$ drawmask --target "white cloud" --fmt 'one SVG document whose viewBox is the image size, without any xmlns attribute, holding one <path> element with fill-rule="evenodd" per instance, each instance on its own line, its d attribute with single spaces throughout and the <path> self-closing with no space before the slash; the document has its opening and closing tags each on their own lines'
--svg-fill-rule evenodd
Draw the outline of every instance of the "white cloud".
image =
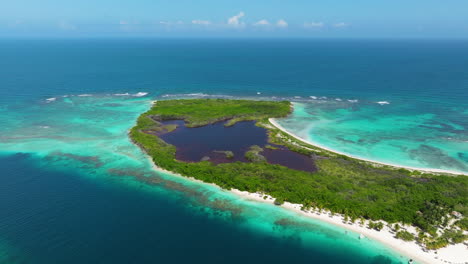
<svg viewBox="0 0 468 264">
<path fill-rule="evenodd" d="M 192 22 L 191 23 L 195 25 L 210 25 L 211 23 L 210 21 L 206 20 L 192 20 Z"/>
<path fill-rule="evenodd" d="M 228 21 L 228 25 L 234 26 L 237 27 L 243 26 L 245 25 L 240 19 L 245 16 L 245 13 L 241 11 L 240 13 L 234 16 L 229 18 Z"/>
<path fill-rule="evenodd" d="M 184 22 L 180 20 L 176 21 L 168 21 L 162 20 L 155 23 L 157 29 L 162 29 L 168 31 L 170 31 L 184 28 Z M 191 23 L 190 21 L 189 24 Z"/>
<path fill-rule="evenodd" d="M 304 28 L 311 29 L 316 29 L 323 28 L 325 24 L 322 22 L 307 22 L 303 24 Z"/>
<path fill-rule="evenodd" d="M 124 20 L 120 20 L 119 23 L 120 30 L 124 31 L 125 32 L 130 32 L 138 29 L 139 26 L 137 25 L 140 25 L 140 22 L 136 21 Z"/>
<path fill-rule="evenodd" d="M 166 21 L 159 21 L 160 26 L 161 25 L 165 25 L 169 26 L 173 24 L 172 22 Z"/>
<path fill-rule="evenodd" d="M 255 26 L 266 26 L 270 25 L 270 24 L 268 20 L 263 19 L 253 24 Z"/>
<path fill-rule="evenodd" d="M 342 22 L 334 24 L 333 23 L 333 27 L 337 28 L 341 28 L 348 27 L 349 25 L 349 24 Z"/>
<path fill-rule="evenodd" d="M 61 21 L 58 23 L 58 27 L 62 30 L 67 31 L 71 31 L 76 30 L 77 27 L 75 25 L 71 24 L 66 21 Z"/>
<path fill-rule="evenodd" d="M 288 26 L 288 24 L 285 20 L 281 19 L 279 21 L 278 19 L 277 25 L 276 23 L 277 27 L 283 28 L 287 28 Z"/>
</svg>

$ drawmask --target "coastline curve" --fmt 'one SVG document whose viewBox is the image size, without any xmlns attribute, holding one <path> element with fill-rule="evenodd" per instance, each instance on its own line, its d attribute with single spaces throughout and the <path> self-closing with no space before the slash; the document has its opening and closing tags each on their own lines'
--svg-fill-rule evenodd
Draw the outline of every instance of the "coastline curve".
<svg viewBox="0 0 468 264">
<path fill-rule="evenodd" d="M 361 161 L 370 163 L 375 165 L 391 167 L 397 169 L 406 169 L 412 171 L 416 171 L 424 173 L 443 174 L 457 175 L 461 175 L 468 176 L 468 173 L 456 171 L 439 169 L 433 169 L 414 167 L 405 166 L 396 164 L 382 162 L 374 160 L 364 158 L 352 155 L 333 149 L 327 147 L 312 141 L 303 138 L 289 131 L 282 126 L 273 118 L 268 119 L 271 125 L 292 137 L 302 142 L 317 148 L 325 150 L 332 153 L 341 155 Z"/>
</svg>

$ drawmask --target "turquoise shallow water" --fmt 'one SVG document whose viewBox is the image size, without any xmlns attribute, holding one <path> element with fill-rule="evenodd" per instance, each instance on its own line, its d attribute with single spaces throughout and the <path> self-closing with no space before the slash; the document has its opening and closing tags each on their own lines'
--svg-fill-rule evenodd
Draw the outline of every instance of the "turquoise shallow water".
<svg viewBox="0 0 468 264">
<path fill-rule="evenodd" d="M 63 223 L 57 222 L 61 214 L 69 215 L 75 210 L 84 210 L 80 217 L 88 217 L 86 211 L 93 211 L 93 207 L 80 209 L 80 203 L 68 206 L 67 195 L 58 195 L 61 199 L 56 201 L 49 197 L 46 191 L 23 190 L 18 198 L 10 197 L 14 185 L 27 186 L 32 179 L 42 185 L 39 189 L 50 188 L 54 193 L 64 191 L 75 193 L 85 199 L 105 199 L 110 189 L 122 189 L 125 197 L 136 194 L 152 197 L 164 197 L 166 205 L 186 211 L 192 216 L 204 219 L 198 228 L 207 233 L 217 225 L 229 225 L 233 227 L 222 229 L 226 237 L 214 242 L 198 236 L 196 240 L 211 248 L 213 243 L 220 244 L 227 243 L 222 239 L 239 239 L 228 234 L 234 229 L 255 234 L 258 243 L 264 243 L 273 247 L 278 246 L 277 241 L 283 241 L 284 252 L 276 252 L 287 257 L 294 247 L 296 262 L 300 263 L 313 256 L 320 263 L 342 263 L 345 259 L 349 263 L 398 263 L 406 259 L 371 240 L 361 241 L 356 234 L 337 227 L 301 216 L 270 204 L 247 201 L 215 186 L 194 182 L 184 178 L 153 171 L 149 162 L 141 151 L 130 142 L 126 134 L 137 116 L 148 108 L 151 101 L 145 97 L 94 96 L 86 97 L 73 96 L 59 98 L 51 103 L 43 100 L 21 105 L 14 114 L 3 115 L 0 142 L 1 153 L 7 160 L 19 153 L 27 154 L 19 164 L 29 164 L 36 173 L 29 175 L 30 180 L 26 181 L 17 175 L 18 181 L 4 185 L 2 192 L 6 200 L 0 204 L 2 211 L 9 216 L 0 219 L 0 232 L 6 241 L 0 250 L 11 252 L 1 255 L 20 263 L 44 263 L 57 261 L 78 262 L 86 260 L 106 259 L 101 256 L 105 250 L 91 251 L 82 241 L 73 239 L 78 231 L 62 230 Z M 35 206 L 36 213 L 29 213 L 26 202 L 22 204 L 25 191 L 29 196 L 55 201 L 46 205 Z M 29 218 L 34 219 L 43 215 L 47 220 L 35 220 L 50 222 L 39 230 L 32 228 Z M 115 204 L 115 215 L 108 215 L 111 219 L 117 217 L 126 223 L 128 216 L 118 212 L 126 205 Z M 78 176 L 85 182 L 62 186 L 60 177 L 73 178 Z M 88 182 L 102 187 L 99 193 L 91 192 L 84 187 Z M 236 243 L 238 249 L 248 255 L 252 251 L 261 250 L 255 248 L 247 249 Z M 141 209 L 133 213 L 145 215 L 158 213 L 145 211 L 145 206 L 140 205 Z M 72 255 L 62 256 L 53 252 L 71 250 L 76 251 Z M 179 234 L 170 237 L 177 240 L 188 239 L 187 234 Z M 99 238 L 88 237 L 91 246 L 106 236 Z M 152 248 L 156 245 L 140 240 L 141 246 Z M 58 178 L 51 183 L 47 183 L 47 178 L 56 173 Z M 119 239 L 121 230 L 110 233 L 114 239 Z M 47 239 L 45 245 L 34 244 L 42 239 Z M 7 175 L 13 175 L 18 169 L 11 168 Z M 8 255 L 13 253 L 22 257 L 17 259 Z M 159 214 L 164 214 L 167 209 L 159 208 Z M 146 262 L 142 255 L 134 259 Z M 66 175 L 72 170 L 77 176 Z M 258 262 L 258 257 L 252 257 L 252 262 Z M 178 225 L 169 227 L 176 232 Z M 8 248 L 12 243 L 17 251 Z M 172 243 L 166 236 L 164 243 Z M 45 253 L 36 253 L 37 247 Z M 108 220 L 107 225 L 117 225 Z M 49 220 L 51 212 L 56 216 Z M 250 245 L 249 241 L 237 241 Z M 187 251 L 194 245 L 186 245 Z M 97 235 L 104 231 L 96 229 Z M 154 253 L 157 257 L 159 252 L 156 248 Z M 81 220 L 72 218 L 73 223 Z M 195 221 L 190 217 L 186 221 Z M 86 225 L 81 232 L 86 232 Z"/>
<path fill-rule="evenodd" d="M 126 132 L 139 114 L 147 109 L 151 98 L 204 97 L 211 95 L 276 100 L 285 99 L 297 102 L 294 114 L 280 123 L 301 136 L 329 147 L 361 157 L 409 166 L 465 171 L 467 166 L 467 128 L 468 46 L 466 41 L 444 40 L 247 40 L 221 39 L 211 40 L 189 39 L 178 40 L 134 39 L 25 40 L 1 39 L 0 45 L 0 240 L 0 255 L 13 263 L 142 263 L 240 263 L 370 263 L 399 263 L 399 256 L 370 241 L 363 246 L 353 235 L 345 236 L 343 230 L 300 217 L 273 206 L 242 201 L 228 192 L 168 175 L 154 173 L 144 155 L 128 141 Z M 149 92 L 149 96 L 137 97 L 138 92 Z M 385 100 L 390 104 L 376 104 Z M 129 96 L 111 96 L 118 93 Z"/>
<path fill-rule="evenodd" d="M 295 103 L 295 108 L 293 114 L 287 118 L 278 120 L 285 129 L 305 139 L 322 146 L 358 157 L 396 165 L 428 169 L 440 169 L 464 173 L 468 173 L 468 116 L 464 106 L 444 108 L 444 113 L 417 111 L 413 107 L 397 102 L 391 102 L 387 104 L 375 102 L 359 102 L 345 100 L 339 101 L 335 99 L 318 99 Z"/>
</svg>

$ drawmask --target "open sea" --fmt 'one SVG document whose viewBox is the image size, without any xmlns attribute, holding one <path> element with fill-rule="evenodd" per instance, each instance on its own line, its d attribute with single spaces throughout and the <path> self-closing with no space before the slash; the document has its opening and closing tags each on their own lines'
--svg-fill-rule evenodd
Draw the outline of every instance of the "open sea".
<svg viewBox="0 0 468 264">
<path fill-rule="evenodd" d="M 355 156 L 398 165 L 468 173 L 468 40 L 371 40 L 185 39 L 27 40 L 1 39 L 0 44 L 0 263 L 318 263 L 371 263 L 375 264 L 406 263 L 407 258 L 372 240 L 358 240 L 358 234 L 315 220 L 308 219 L 276 206 L 244 200 L 217 187 L 154 171 L 145 155 L 129 141 L 127 134 L 138 115 L 149 108 L 152 100 L 176 98 L 241 98 L 294 101 L 295 109 L 291 116 L 279 121 L 285 128 L 310 141 Z"/>
</svg>

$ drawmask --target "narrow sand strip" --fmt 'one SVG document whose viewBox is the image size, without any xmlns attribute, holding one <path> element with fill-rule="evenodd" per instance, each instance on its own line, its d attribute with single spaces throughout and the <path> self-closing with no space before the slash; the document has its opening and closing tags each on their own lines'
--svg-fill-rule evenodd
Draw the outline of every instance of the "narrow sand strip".
<svg viewBox="0 0 468 264">
<path fill-rule="evenodd" d="M 286 202 L 281 207 L 295 212 L 302 215 L 329 223 L 365 236 L 363 239 L 372 239 L 377 241 L 399 253 L 412 259 L 421 264 L 468 264 L 468 248 L 465 244 L 449 245 L 448 247 L 434 251 L 427 252 L 415 242 L 406 242 L 402 240 L 394 238 L 394 236 L 386 225 L 381 231 L 373 230 L 366 228 L 367 222 L 362 226 L 356 224 L 344 223 L 342 215 L 336 214 L 333 216 L 327 212 L 318 213 L 313 211 L 307 212 L 301 210 L 303 205 Z M 243 199 L 274 204 L 274 198 L 270 196 L 264 199 L 265 194 L 253 193 L 233 189 L 229 191 Z M 201 183 L 208 184 L 196 179 L 192 177 L 188 177 L 165 170 L 156 166 L 149 155 L 146 155 L 154 170 Z M 283 128 L 272 119 L 268 120 L 279 129 L 291 136 L 310 145 L 315 145 L 289 132 Z M 331 152 L 340 153 L 329 149 L 317 146 Z M 218 185 L 210 184 L 217 187 L 221 189 Z M 364 161 L 375 162 L 369 160 Z"/>
<path fill-rule="evenodd" d="M 375 240 L 401 254 L 409 259 L 413 259 L 416 263 L 441 264 L 464 264 L 468 263 L 468 248 L 465 244 L 449 245 L 448 247 L 440 249 L 436 251 L 426 251 L 414 241 L 408 242 L 395 238 L 391 230 L 385 225 L 381 231 L 366 228 L 368 222 L 366 221 L 362 227 L 356 223 L 345 223 L 342 215 L 336 214 L 332 215 L 327 210 L 320 213 L 317 211 L 301 211 L 302 205 L 285 202 L 281 207 L 291 210 L 299 214 L 315 219 L 329 223 L 365 236 L 363 239 L 370 239 Z M 266 195 L 259 193 L 252 193 L 236 190 L 231 191 L 247 200 L 252 200 L 260 202 L 273 203 L 275 199 L 268 195 L 266 199 L 262 198 Z M 409 230 L 412 227 L 405 227 Z M 355 239 L 359 239 L 358 235 Z"/>
<path fill-rule="evenodd" d="M 307 140 L 298 136 L 287 130 L 278 123 L 273 118 L 269 118 L 269 122 L 275 127 L 283 132 L 296 139 L 300 141 L 315 147 L 334 153 L 350 157 L 355 159 L 364 161 L 381 165 L 389 166 L 397 168 L 403 168 L 408 170 L 417 171 L 428 173 L 440 173 L 447 174 L 464 175 L 468 175 L 468 173 L 454 171 L 438 169 L 432 169 L 422 168 L 403 166 L 395 164 L 381 162 L 373 160 L 363 158 L 351 155 L 332 149 L 326 147 L 317 143 Z"/>
<path fill-rule="evenodd" d="M 301 210 L 302 205 L 285 202 L 281 207 L 287 210 L 293 211 L 301 215 L 328 223 L 365 236 L 363 239 L 372 239 L 407 257 L 408 260 L 412 259 L 419 264 L 468 264 L 468 247 L 463 244 L 451 245 L 445 248 L 434 251 L 426 251 L 414 241 L 408 242 L 395 238 L 393 234 L 384 221 L 385 225 L 381 231 L 366 228 L 368 221 L 362 226 L 356 223 L 344 223 L 344 216 L 337 214 L 332 215 L 324 210 L 320 213 L 316 211 L 311 211 L 307 212 Z M 275 199 L 269 195 L 264 199 L 265 194 L 242 191 L 235 189 L 228 191 L 234 193 L 242 199 L 259 202 L 274 204 Z M 188 177 L 166 170 L 155 165 L 150 156 L 146 155 L 153 168 L 156 171 L 187 179 L 198 183 L 211 185 L 223 190 L 218 185 L 203 182 L 192 177 Z M 409 230 L 413 227 L 406 227 Z M 355 239 L 360 239 L 358 235 Z"/>
</svg>

